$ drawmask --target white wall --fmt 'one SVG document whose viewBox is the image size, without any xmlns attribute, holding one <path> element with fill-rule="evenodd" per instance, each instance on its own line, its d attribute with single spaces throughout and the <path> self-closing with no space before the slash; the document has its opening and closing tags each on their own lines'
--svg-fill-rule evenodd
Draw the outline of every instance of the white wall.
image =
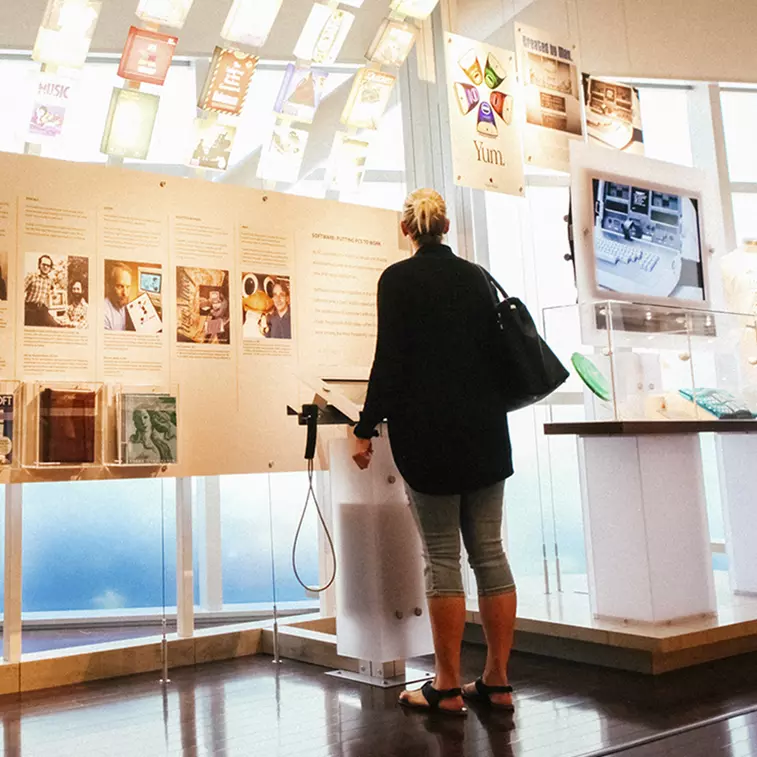
<svg viewBox="0 0 757 757">
<path fill-rule="evenodd" d="M 757 81 L 757 1 L 748 0 L 536 0 L 520 10 L 527 0 L 457 0 L 455 32 L 477 37 L 484 31 L 491 34 L 490 42 L 512 50 L 514 43 L 512 22 L 492 33 L 492 23 L 511 17 L 514 9 L 519 22 L 574 37 L 580 48 L 583 71 L 606 75 L 712 81 Z"/>
<path fill-rule="evenodd" d="M 232 0 L 195 0 L 184 29 L 176 32 L 166 29 L 167 33 L 175 33 L 179 36 L 178 55 L 210 55 L 220 40 L 220 33 Z M 37 31 L 43 16 L 47 0 L 0 0 L 0 49 L 29 50 L 33 47 Z M 138 25 L 138 20 L 134 14 L 139 0 L 105 0 L 92 47 L 93 52 L 122 52 L 130 24 Z M 299 35 L 312 5 L 312 0 L 285 0 L 268 42 L 262 52 L 262 57 L 276 59 L 290 59 Z M 368 0 L 363 8 L 354 11 L 356 18 L 338 62 L 363 62 L 363 57 L 388 9 L 389 0 Z"/>
</svg>

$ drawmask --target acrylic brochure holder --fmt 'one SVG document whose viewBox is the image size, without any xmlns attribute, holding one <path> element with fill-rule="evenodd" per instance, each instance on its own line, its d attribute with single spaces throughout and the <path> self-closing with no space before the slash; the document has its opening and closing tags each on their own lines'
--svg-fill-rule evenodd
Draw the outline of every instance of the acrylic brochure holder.
<svg viewBox="0 0 757 757">
<path fill-rule="evenodd" d="M 178 463 L 180 458 L 179 441 L 180 436 L 179 417 L 178 387 L 134 385 L 122 385 L 109 386 L 107 399 L 108 415 L 106 453 L 106 464 L 113 467 L 130 468 L 134 467 L 162 469 Z"/>
<path fill-rule="evenodd" d="M 18 467 L 21 447 L 21 400 L 20 385 L 17 381 L 0 380 L 0 483 L 3 483 L 2 474 L 12 468 Z"/>
<path fill-rule="evenodd" d="M 424 587 L 421 542 L 409 506 L 401 477 L 394 465 L 388 438 L 385 432 L 373 440 L 374 454 L 370 467 L 364 471 L 359 469 L 351 457 L 351 445 L 348 439 L 333 440 L 329 448 L 333 513 L 335 525 L 335 541 L 338 559 L 337 604 L 337 653 L 361 660 L 359 679 L 379 685 L 396 685 L 397 679 L 406 680 L 403 660 L 432 652 L 433 648 Z"/>
<path fill-rule="evenodd" d="M 25 438 L 33 443 L 31 449 L 26 450 L 25 466 L 29 468 L 46 469 L 67 468 L 80 469 L 102 465 L 102 421 L 103 384 L 91 382 L 39 382 L 34 384 L 26 384 L 24 394 Z"/>
</svg>

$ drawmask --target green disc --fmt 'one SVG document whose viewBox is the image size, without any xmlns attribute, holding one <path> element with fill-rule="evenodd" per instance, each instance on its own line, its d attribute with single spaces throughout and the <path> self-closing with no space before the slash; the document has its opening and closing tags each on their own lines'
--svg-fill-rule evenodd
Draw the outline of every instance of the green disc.
<svg viewBox="0 0 757 757">
<path fill-rule="evenodd" d="M 586 385 L 596 396 L 605 401 L 610 401 L 612 397 L 611 388 L 606 378 L 589 358 L 579 353 L 574 353 L 571 357 L 571 363 L 582 380 Z"/>
</svg>

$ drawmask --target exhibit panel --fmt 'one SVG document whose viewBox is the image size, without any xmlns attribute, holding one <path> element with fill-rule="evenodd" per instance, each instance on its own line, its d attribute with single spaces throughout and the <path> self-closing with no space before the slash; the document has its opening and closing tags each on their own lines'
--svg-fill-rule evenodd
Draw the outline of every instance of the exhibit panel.
<svg viewBox="0 0 757 757">
<path fill-rule="evenodd" d="M 14 259 L 21 271 L 10 280 L 18 317 L 15 338 L 18 371 L 8 378 L 24 382 L 25 453 L 10 477 L 32 481 L 31 467 L 46 461 L 39 456 L 39 396 L 46 401 L 59 383 L 69 390 L 95 391 L 94 429 L 69 430 L 72 439 L 94 444 L 98 454 L 86 453 L 81 461 L 94 466 L 88 477 L 103 477 L 102 437 L 112 438 L 114 386 L 127 386 L 130 394 L 182 396 L 174 408 L 142 408 L 133 396 L 130 423 L 141 424 L 130 433 L 149 447 L 179 445 L 183 453 L 152 454 L 155 471 L 176 476 L 299 470 L 303 465 L 295 430 L 282 422 L 287 404 L 297 405 L 302 393 L 295 375 L 300 368 L 368 374 L 375 340 L 375 287 L 382 270 L 408 253 L 400 248 L 397 214 L 358 206 L 345 214 L 343 205 L 204 182 L 155 177 L 122 170 L 73 165 L 8 155 L 2 157 L 3 174 L 18 177 L 16 199 L 9 208 L 18 207 L 20 234 Z M 111 413 L 99 412 L 103 401 L 111 401 Z M 106 474 L 122 477 L 129 472 L 124 467 Z M 51 418 L 64 417 L 53 407 Z"/>
</svg>

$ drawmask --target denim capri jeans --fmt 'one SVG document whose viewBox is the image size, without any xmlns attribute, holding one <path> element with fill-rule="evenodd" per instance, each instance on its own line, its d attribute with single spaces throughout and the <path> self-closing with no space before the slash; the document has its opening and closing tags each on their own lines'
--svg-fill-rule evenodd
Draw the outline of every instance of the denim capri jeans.
<svg viewBox="0 0 757 757">
<path fill-rule="evenodd" d="M 430 597 L 464 596 L 461 568 L 460 534 L 462 534 L 470 565 L 475 574 L 479 596 L 489 596 L 515 591 L 515 582 L 502 543 L 504 480 L 493 485 L 463 495 L 430 495 L 417 492 L 406 485 L 411 507 L 421 536 L 425 566 L 426 595 Z"/>
</svg>

